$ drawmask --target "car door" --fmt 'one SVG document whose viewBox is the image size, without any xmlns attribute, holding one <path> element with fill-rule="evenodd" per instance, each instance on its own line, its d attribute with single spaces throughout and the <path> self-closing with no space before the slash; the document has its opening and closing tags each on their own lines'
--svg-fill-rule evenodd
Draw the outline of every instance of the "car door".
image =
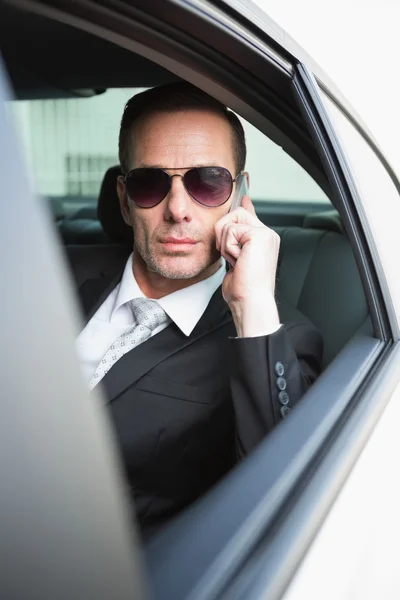
<svg viewBox="0 0 400 600">
<path fill-rule="evenodd" d="M 353 563 L 343 561 L 338 575 L 327 551 L 337 542 L 331 530 L 347 522 L 354 509 L 345 498 L 346 486 L 359 486 L 359 501 L 373 498 L 367 494 L 369 464 L 377 475 L 383 455 L 382 440 L 391 440 L 390 465 L 399 448 L 393 431 L 398 381 L 398 285 L 385 237 L 375 221 L 379 209 L 360 191 L 363 167 L 356 177 L 346 153 L 356 146 L 346 133 L 340 138 L 330 102 L 337 103 L 336 91 L 310 59 L 286 39 L 279 27 L 247 3 L 167 2 L 158 5 L 139 2 L 76 3 L 24 2 L 23 6 L 121 44 L 205 89 L 232 107 L 283 147 L 326 189 L 339 212 L 358 265 L 368 303 L 371 328 L 351 339 L 290 416 L 232 473 L 144 548 L 145 576 L 155 598 L 273 598 L 323 592 L 325 582 L 335 580 L 340 598 L 345 596 Z M 16 253 L 3 252 L 8 318 L 5 339 L 10 359 L 2 364 L 8 396 L 30 402 L 29 425 L 18 428 L 19 404 L 13 402 L 3 426 L 9 431 L 3 439 L 16 462 L 2 465 L 9 478 L 9 495 L 2 499 L 2 519 L 9 515 L 8 507 L 13 506 L 13 518 L 1 543 L 13 550 L 9 555 L 10 573 L 6 580 L 9 599 L 24 591 L 24 582 L 15 583 L 15 570 L 21 550 L 39 598 L 48 579 L 53 598 L 59 580 L 70 597 L 124 597 L 141 591 L 140 564 L 132 550 L 118 472 L 102 409 L 87 402 L 73 350 L 74 321 L 70 313 L 74 305 L 56 244 L 45 216 L 16 175 L 22 168 L 10 166 L 16 155 L 15 134 L 11 133 L 2 178 L 19 202 L 14 204 L 2 236 L 8 247 L 24 213 L 23 242 Z M 392 214 L 398 194 L 390 168 L 381 161 L 384 214 Z M 368 516 L 374 524 L 378 503 L 372 502 L 351 532 L 352 552 L 357 553 L 365 539 L 356 537 Z M 27 284 L 38 295 L 29 297 L 38 314 L 25 311 L 15 300 L 23 297 Z M 36 473 L 37 464 L 45 471 L 25 497 L 26 470 Z M 29 271 L 29 277 L 14 278 L 27 254 L 37 269 Z M 315 580 L 319 548 L 323 548 L 326 579 Z M 29 340 L 22 347 L 13 336 L 19 326 Z M 362 137 L 379 163 L 382 158 L 369 138 Z M 36 545 L 51 524 L 51 542 Z M 20 514 L 25 515 L 23 531 L 29 533 L 29 545 L 20 533 Z M 364 479 L 353 479 L 364 459 Z M 99 511 L 89 510 L 104 495 Z M 382 496 L 386 489 L 387 479 L 381 475 Z M 356 117 L 347 111 L 346 119 L 358 123 Z M 53 470 L 43 458 L 51 454 Z M 369 452 L 361 452 L 370 437 Z M 133 533 L 133 548 L 140 546 Z M 64 548 L 61 554 L 54 553 L 54 547 Z M 392 222 L 390 237 L 396 243 Z M 16 364 L 23 377 L 16 378 Z M 57 494 L 53 502 L 43 501 Z"/>
<path fill-rule="evenodd" d="M 348 476 L 328 511 L 325 519 L 284 596 L 288 599 L 302 597 L 323 598 L 397 598 L 400 588 L 400 580 L 396 563 L 388 549 L 396 546 L 400 527 L 396 512 L 400 496 L 396 478 L 391 474 L 396 462 L 391 457 L 399 453 L 398 425 L 400 388 L 398 379 L 399 367 L 398 318 L 399 280 L 395 256 L 398 251 L 399 183 L 393 170 L 367 131 L 359 126 L 348 112 L 345 101 L 333 96 L 328 88 L 303 65 L 299 69 L 299 76 L 314 99 L 319 117 L 323 120 L 343 173 L 343 184 L 349 186 L 358 218 L 362 224 L 370 254 L 370 260 L 374 263 L 392 334 L 392 342 L 381 365 L 352 415 L 348 419 L 331 455 L 338 454 L 332 480 L 337 482 L 340 469 L 344 469 Z"/>
<path fill-rule="evenodd" d="M 0 421 L 0 535 L 0 597 L 9 599 L 36 598 L 104 598 L 144 598 L 144 587 L 138 558 L 134 552 L 135 532 L 129 522 L 114 445 L 101 408 L 102 399 L 98 393 L 94 404 L 89 398 L 79 371 L 73 347 L 73 337 L 78 323 L 65 264 L 50 218 L 40 200 L 33 195 L 14 126 L 4 103 L 10 96 L 2 63 L 0 63 L 0 173 L 4 202 L 0 221 L 1 325 L 2 336 L 0 370 L 2 417 Z"/>
</svg>

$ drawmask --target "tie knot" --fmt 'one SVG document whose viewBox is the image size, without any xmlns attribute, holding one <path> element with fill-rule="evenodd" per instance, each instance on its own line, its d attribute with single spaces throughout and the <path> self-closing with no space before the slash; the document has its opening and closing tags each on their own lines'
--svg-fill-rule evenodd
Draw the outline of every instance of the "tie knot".
<svg viewBox="0 0 400 600">
<path fill-rule="evenodd" d="M 164 310 L 156 301 L 145 298 L 136 298 L 130 302 L 134 317 L 138 325 L 141 325 L 146 327 L 152 331 L 167 321 L 168 317 Z"/>
</svg>

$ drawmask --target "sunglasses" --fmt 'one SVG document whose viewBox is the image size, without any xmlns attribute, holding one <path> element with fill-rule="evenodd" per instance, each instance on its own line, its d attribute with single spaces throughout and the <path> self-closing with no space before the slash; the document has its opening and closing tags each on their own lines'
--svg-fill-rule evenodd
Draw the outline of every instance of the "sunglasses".
<svg viewBox="0 0 400 600">
<path fill-rule="evenodd" d="M 228 200 L 232 192 L 233 184 L 238 178 L 233 179 L 231 173 L 223 167 L 195 167 L 186 171 L 184 175 L 175 174 L 171 175 L 161 168 L 138 168 L 130 171 L 123 179 L 127 194 L 134 204 L 141 208 L 152 208 L 161 202 L 168 194 L 171 188 L 173 177 L 181 177 L 186 190 L 193 200 L 202 205 L 211 208 L 220 206 Z"/>
</svg>

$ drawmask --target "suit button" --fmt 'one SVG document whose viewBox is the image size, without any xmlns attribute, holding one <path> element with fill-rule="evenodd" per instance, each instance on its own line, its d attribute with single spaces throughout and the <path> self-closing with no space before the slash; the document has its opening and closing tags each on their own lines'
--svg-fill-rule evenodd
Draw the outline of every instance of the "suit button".
<svg viewBox="0 0 400 600">
<path fill-rule="evenodd" d="M 277 362 L 275 366 L 275 372 L 278 377 L 279 377 L 283 376 L 285 371 L 284 368 L 283 364 L 281 362 Z"/>
<path fill-rule="evenodd" d="M 280 410 L 283 419 L 284 418 L 289 414 L 289 413 L 291 409 L 287 406 L 282 406 Z"/>
<path fill-rule="evenodd" d="M 282 377 L 278 377 L 276 381 L 278 389 L 282 391 L 286 389 L 286 379 Z"/>
<path fill-rule="evenodd" d="M 289 402 L 289 396 L 286 391 L 281 391 L 279 394 L 278 399 L 279 397 L 279 402 L 283 405 L 287 405 Z"/>
</svg>

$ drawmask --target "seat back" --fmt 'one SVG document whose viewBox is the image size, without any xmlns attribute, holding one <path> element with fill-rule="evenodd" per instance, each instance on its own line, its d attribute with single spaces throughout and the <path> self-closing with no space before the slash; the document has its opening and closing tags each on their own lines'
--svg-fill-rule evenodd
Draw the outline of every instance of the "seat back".
<svg viewBox="0 0 400 600">
<path fill-rule="evenodd" d="M 101 186 L 98 201 L 97 215 L 102 227 L 110 242 L 133 246 L 133 235 L 132 228 L 125 223 L 121 213 L 120 203 L 117 192 L 117 177 L 122 174 L 119 166 L 113 166 L 106 171 Z"/>
<path fill-rule="evenodd" d="M 314 223 L 306 220 L 307 227 L 297 227 L 281 230 L 281 256 L 278 277 L 277 294 L 278 304 L 281 308 L 281 320 L 293 319 L 298 311 L 322 332 L 324 343 L 323 366 L 327 365 L 353 336 L 364 327 L 369 316 L 367 303 L 355 259 L 348 238 L 335 227 L 330 230 L 308 227 Z"/>
<path fill-rule="evenodd" d="M 64 245 L 96 245 L 119 244 L 132 246 L 132 230 L 123 220 L 116 188 L 118 177 L 121 173 L 119 166 L 113 166 L 107 170 L 103 178 L 99 194 L 97 206 L 84 207 L 71 217 L 67 218 L 61 218 L 57 220 L 57 227 L 63 241 Z"/>
</svg>

